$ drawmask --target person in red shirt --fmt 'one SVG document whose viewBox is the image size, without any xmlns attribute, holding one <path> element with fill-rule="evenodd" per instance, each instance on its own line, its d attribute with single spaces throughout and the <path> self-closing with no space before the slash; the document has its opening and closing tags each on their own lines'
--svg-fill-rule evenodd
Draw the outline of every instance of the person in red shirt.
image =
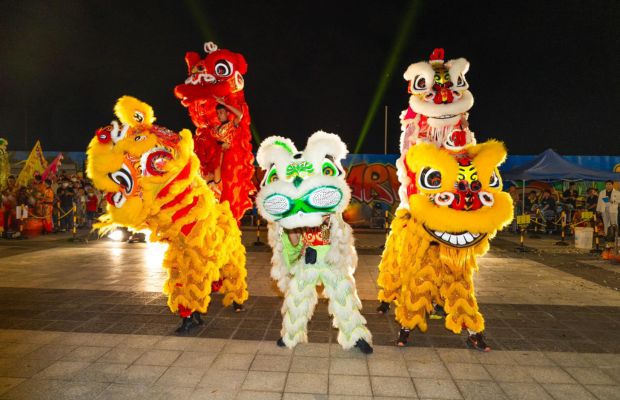
<svg viewBox="0 0 620 400">
<path fill-rule="evenodd" d="M 92 228 L 93 221 L 94 221 L 97 213 L 99 201 L 98 197 L 95 192 L 92 186 L 86 186 L 86 209 L 88 228 Z"/>
</svg>

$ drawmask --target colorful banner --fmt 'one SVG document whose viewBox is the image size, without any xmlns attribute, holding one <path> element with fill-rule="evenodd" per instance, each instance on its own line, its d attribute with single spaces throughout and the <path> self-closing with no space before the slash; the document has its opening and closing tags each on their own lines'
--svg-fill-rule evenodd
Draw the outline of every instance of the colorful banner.
<svg viewBox="0 0 620 400">
<path fill-rule="evenodd" d="M 37 140 L 36 144 L 31 151 L 17 179 L 17 184 L 21 186 L 27 186 L 30 181 L 34 178 L 35 173 L 42 174 L 46 169 L 48 164 L 43 154 L 40 142 Z"/>
<path fill-rule="evenodd" d="M 62 153 L 59 153 L 57 157 L 53 160 L 45 170 L 42 175 L 42 180 L 44 180 L 51 176 L 52 176 L 56 175 L 63 159 L 64 158 Z"/>
</svg>

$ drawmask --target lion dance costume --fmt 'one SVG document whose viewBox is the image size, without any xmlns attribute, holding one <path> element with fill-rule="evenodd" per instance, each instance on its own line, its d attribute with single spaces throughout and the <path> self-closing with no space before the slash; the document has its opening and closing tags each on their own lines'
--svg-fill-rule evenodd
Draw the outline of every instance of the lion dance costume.
<svg viewBox="0 0 620 400">
<path fill-rule="evenodd" d="M 318 300 L 316 286 L 322 284 L 323 293 L 329 300 L 328 310 L 333 317 L 333 326 L 339 329 L 338 341 L 345 350 L 357 346 L 363 353 L 372 353 L 371 334 L 365 325 L 366 321 L 360 312 L 362 304 L 357 294 L 353 273 L 357 265 L 357 255 L 354 247 L 351 227 L 343 220 L 342 213 L 350 201 L 350 192 L 341 163 L 347 153 L 346 146 L 337 135 L 318 131 L 309 138 L 305 150 L 299 153 L 290 139 L 274 136 L 263 141 L 257 153 L 258 163 L 265 173 L 257 198 L 257 207 L 261 215 L 269 221 L 269 241 L 273 251 L 271 275 L 285 296 L 282 308 L 283 324 L 278 345 L 292 348 L 298 343 L 307 341 L 307 326 Z"/>
<path fill-rule="evenodd" d="M 248 297 L 245 264 L 245 249 L 241 242 L 241 232 L 227 204 L 218 202 L 199 173 L 200 163 L 193 151 L 193 141 L 190 131 L 184 129 L 178 134 L 153 123 L 155 119 L 151 106 L 125 95 L 116 102 L 115 113 L 119 120 L 97 131 L 88 148 L 87 174 L 97 188 L 107 192 L 107 212 L 97 227 L 108 230 L 117 225 L 125 226 L 135 230 L 151 230 L 150 241 L 169 244 L 162 263 L 168 274 L 164 288 L 170 310 L 181 315 L 182 323 L 177 332 L 186 334 L 193 327 L 202 323 L 200 314 L 206 312 L 211 299 L 212 284 L 218 285 L 225 306 L 233 304 L 237 311 Z"/>
<path fill-rule="evenodd" d="M 195 142 L 195 151 L 200 160 L 202 175 L 211 185 L 220 201 L 228 201 L 234 216 L 239 222 L 247 210 L 252 208 L 250 197 L 256 191 L 252 181 L 254 173 L 254 157 L 252 152 L 250 126 L 251 119 L 244 94 L 244 75 L 247 70 L 247 63 L 241 54 L 218 48 L 213 42 L 205 43 L 206 58 L 202 59 L 198 53 L 188 52 L 185 57 L 189 75 L 185 82 L 175 87 L 175 95 L 188 110 L 191 118 L 196 127 Z M 224 121 L 219 117 L 217 108 L 225 108 Z"/>
<path fill-rule="evenodd" d="M 469 331 L 468 346 L 485 351 L 490 350 L 483 340 L 484 320 L 478 308 L 473 285 L 473 272 L 478 270 L 477 259 L 488 251 L 490 241 L 499 229 L 507 225 L 513 217 L 512 200 L 507 193 L 502 192 L 502 182 L 497 168 L 505 159 L 506 151 L 502 143 L 492 140 L 478 145 L 467 125 L 467 113 L 473 104 L 473 99 L 464 76 L 470 65 L 464 58 L 443 62 L 443 49 L 435 49 L 429 62 L 422 62 L 411 65 L 404 75 L 409 82 L 410 99 L 408 108 L 402 115 L 401 156 L 398 161 L 401 204 L 391 225 L 391 230 L 379 268 L 380 304 L 378 311 L 387 312 L 392 301 L 396 304 L 395 315 L 402 327 L 397 344 L 405 345 L 411 329 L 418 327 L 423 332 L 427 330 L 427 317 L 437 305 L 445 311 L 445 327 L 457 334 L 465 328 Z"/>
</svg>

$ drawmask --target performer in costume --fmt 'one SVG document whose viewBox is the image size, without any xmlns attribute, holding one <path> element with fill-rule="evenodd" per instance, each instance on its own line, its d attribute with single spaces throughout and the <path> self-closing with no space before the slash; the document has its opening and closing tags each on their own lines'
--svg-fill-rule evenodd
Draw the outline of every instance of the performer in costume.
<svg viewBox="0 0 620 400">
<path fill-rule="evenodd" d="M 342 218 L 342 213 L 350 201 L 350 192 L 341 163 L 347 153 L 346 146 L 337 135 L 318 131 L 309 138 L 305 150 L 298 152 L 291 140 L 276 136 L 264 139 L 257 153 L 258 164 L 266 172 L 257 197 L 257 207 L 261 215 L 269 221 L 269 241 L 273 251 L 271 275 L 285 296 L 282 308 L 283 324 L 278 345 L 292 348 L 298 343 L 307 341 L 307 326 L 318 300 L 316 286 L 320 284 L 324 287 L 323 293 L 329 300 L 328 310 L 333 317 L 333 326 L 339 329 L 338 341 L 344 349 L 356 347 L 365 353 L 372 353 L 371 334 L 365 325 L 366 321 L 360 312 L 362 305 L 357 293 L 353 274 L 357 265 L 357 256 L 353 242 L 352 229 Z"/>
<path fill-rule="evenodd" d="M 0 192 L 4 191 L 8 186 L 8 178 L 10 174 L 10 165 L 8 152 L 7 148 L 8 144 L 7 140 L 3 138 L 0 138 Z"/>
<path fill-rule="evenodd" d="M 443 49 L 435 49 L 429 63 L 424 62 L 411 65 L 405 74 L 411 94 L 408 110 L 401 116 L 404 130 L 401 136 L 401 156 L 397 165 L 401 184 L 401 205 L 393 222 L 379 268 L 379 312 L 386 313 L 391 302 L 396 302 L 396 318 L 402 326 L 397 343 L 402 346 L 406 344 L 411 329 L 418 326 L 422 332 L 427 330 L 426 315 L 432 313 L 436 305 L 444 309 L 446 314 L 446 327 L 458 334 L 464 328 L 469 330 L 468 346 L 483 351 L 490 350 L 483 338 L 484 322 L 475 299 L 472 276 L 477 267 L 476 258 L 488 251 L 490 239 L 512 219 L 512 202 L 508 194 L 502 192 L 501 181 L 497 167 L 504 161 L 506 154 L 503 144 L 492 140 L 478 146 L 466 122 L 466 113 L 474 103 L 464 76 L 470 66 L 464 58 L 443 63 Z"/>
<path fill-rule="evenodd" d="M 105 192 L 108 201 L 107 212 L 94 227 L 107 231 L 119 225 L 135 230 L 151 230 L 150 241 L 169 244 L 162 263 L 168 274 L 164 288 L 170 310 L 180 315 L 182 322 L 176 332 L 184 334 L 196 326 L 202 324 L 201 313 L 206 313 L 211 297 L 212 285 L 218 286 L 225 306 L 233 305 L 237 312 L 248 297 L 246 280 L 245 249 L 241 242 L 241 233 L 228 205 L 217 201 L 214 195 L 200 175 L 200 162 L 194 152 L 191 132 L 185 129 L 178 134 L 153 123 L 155 118 L 150 106 L 132 97 L 125 96 L 119 99 L 115 107 L 115 113 L 119 121 L 98 130 L 87 151 L 87 174 L 97 188 Z"/>
<path fill-rule="evenodd" d="M 397 162 L 397 172 L 401 186 L 399 191 L 401 202 L 401 207 L 407 208 L 408 190 L 410 183 L 404 162 L 406 154 L 409 148 L 417 143 L 429 142 L 454 153 L 462 150 L 464 146 L 476 143 L 474 134 L 470 129 L 467 121 L 469 109 L 473 106 L 474 101 L 467 82 L 465 76 L 469 68 L 469 62 L 463 58 L 444 62 L 444 49 L 438 48 L 433 51 L 428 62 L 423 61 L 410 65 L 404 74 L 404 78 L 408 81 L 408 90 L 411 95 L 408 107 L 402 112 L 400 117 L 402 133 L 400 139 L 400 156 Z"/>
<path fill-rule="evenodd" d="M 246 211 L 253 207 L 250 197 L 255 191 L 252 181 L 254 172 L 250 128 L 250 114 L 244 95 L 244 81 L 243 76 L 247 70 L 247 63 L 241 54 L 218 48 L 213 42 L 205 43 L 206 58 L 202 59 L 198 53 L 188 52 L 185 58 L 188 68 L 188 77 L 184 83 L 175 87 L 175 96 L 181 100 L 182 105 L 188 108 L 191 119 L 197 128 L 195 136 L 195 151 L 201 161 L 201 173 L 213 189 L 221 202 L 228 201 L 235 217 L 239 222 Z"/>
</svg>

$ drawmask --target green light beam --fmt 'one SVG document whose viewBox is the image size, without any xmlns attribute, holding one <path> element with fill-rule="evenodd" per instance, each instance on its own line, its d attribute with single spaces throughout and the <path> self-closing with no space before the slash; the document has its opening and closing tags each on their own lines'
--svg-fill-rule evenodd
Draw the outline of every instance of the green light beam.
<svg viewBox="0 0 620 400">
<path fill-rule="evenodd" d="M 215 36 L 209 25 L 208 21 L 206 17 L 206 13 L 202 6 L 202 3 L 198 0 L 185 0 L 185 3 L 190 12 L 193 19 L 195 23 L 201 32 L 202 35 L 205 42 L 212 41 L 215 43 L 217 43 Z M 252 131 L 252 136 L 257 145 L 260 145 L 261 139 L 255 124 L 251 121 L 250 127 L 251 133 Z"/>
<path fill-rule="evenodd" d="M 401 27 L 389 57 L 383 69 L 379 83 L 374 95 L 368 112 L 365 118 L 354 152 L 359 153 L 365 138 L 376 115 L 396 65 L 399 59 L 412 27 L 420 5 L 421 1 L 417 0 L 412 0 L 407 11 L 402 20 Z"/>
<path fill-rule="evenodd" d="M 209 25 L 208 21 L 206 17 L 206 13 L 203 9 L 201 2 L 198 0 L 185 0 L 185 3 L 190 12 L 190 13 L 201 33 L 205 42 L 211 41 L 217 43 L 215 36 Z"/>
<path fill-rule="evenodd" d="M 261 141 L 261 139 L 257 129 L 254 123 L 252 121 L 250 124 L 251 133 L 252 131 L 252 136 L 256 144 L 256 145 L 260 145 Z"/>
</svg>

